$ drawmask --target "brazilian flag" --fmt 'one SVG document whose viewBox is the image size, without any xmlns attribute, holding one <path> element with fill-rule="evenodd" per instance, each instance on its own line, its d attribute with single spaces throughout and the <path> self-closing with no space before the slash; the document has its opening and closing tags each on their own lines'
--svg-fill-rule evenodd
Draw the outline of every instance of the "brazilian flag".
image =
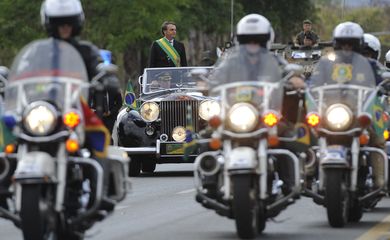
<svg viewBox="0 0 390 240">
<path fill-rule="evenodd" d="M 137 109 L 137 103 L 135 94 L 130 80 L 129 80 L 127 84 L 127 86 L 124 99 L 124 105 L 132 109 Z"/>
</svg>

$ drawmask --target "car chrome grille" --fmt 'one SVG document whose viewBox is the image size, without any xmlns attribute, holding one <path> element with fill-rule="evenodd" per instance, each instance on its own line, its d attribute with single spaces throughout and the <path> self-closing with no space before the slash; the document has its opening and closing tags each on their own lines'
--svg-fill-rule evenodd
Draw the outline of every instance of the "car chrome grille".
<svg viewBox="0 0 390 240">
<path fill-rule="evenodd" d="M 195 100 L 184 100 L 186 101 L 180 100 L 182 101 L 164 101 L 160 102 L 160 106 L 161 128 L 161 133 L 168 134 L 169 140 L 173 140 L 171 134 L 173 129 L 177 126 L 182 126 L 187 127 L 186 112 L 187 114 L 187 106 L 191 106 L 192 110 L 192 122 L 194 131 L 197 132 L 199 131 L 199 122 L 198 117 L 199 101 Z"/>
</svg>

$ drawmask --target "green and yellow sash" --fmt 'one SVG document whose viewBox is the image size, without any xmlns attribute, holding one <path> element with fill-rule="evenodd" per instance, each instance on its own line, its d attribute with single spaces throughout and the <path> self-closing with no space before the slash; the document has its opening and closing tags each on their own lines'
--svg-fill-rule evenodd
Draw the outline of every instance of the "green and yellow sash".
<svg viewBox="0 0 390 240">
<path fill-rule="evenodd" d="M 170 58 L 171 58 L 176 67 L 180 67 L 180 56 L 175 49 L 165 37 L 155 41 L 158 43 L 158 44 L 168 56 Z"/>
</svg>

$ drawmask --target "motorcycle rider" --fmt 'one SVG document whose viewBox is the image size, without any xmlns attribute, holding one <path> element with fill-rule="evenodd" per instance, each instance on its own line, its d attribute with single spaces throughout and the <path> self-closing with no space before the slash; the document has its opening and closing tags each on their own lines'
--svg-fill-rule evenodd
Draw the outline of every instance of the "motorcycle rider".
<svg viewBox="0 0 390 240">
<path fill-rule="evenodd" d="M 352 22 L 343 22 L 336 26 L 333 32 L 333 44 L 335 50 L 343 50 L 346 60 L 348 57 L 348 52 L 353 52 L 360 53 L 364 52 L 364 32 L 360 25 L 356 23 Z M 384 185 L 384 164 L 381 160 L 382 157 L 377 153 L 370 153 L 371 164 L 373 169 L 374 179 L 374 187 L 378 188 Z M 376 134 L 372 126 L 368 130 L 370 137 L 368 145 L 374 147 L 385 149 L 385 143 L 384 139 Z M 368 50 L 373 58 L 379 58 L 380 52 L 380 48 L 378 48 L 378 43 L 371 37 L 367 37 L 371 39 L 369 44 L 367 44 L 371 50 Z M 376 79 L 376 83 L 378 84 L 383 80 L 379 74 L 380 70 L 377 64 L 371 64 Z"/>
<path fill-rule="evenodd" d="M 79 0 L 46 0 L 42 3 L 41 10 L 41 22 L 49 36 L 55 38 L 63 40 L 69 43 L 77 49 L 84 61 L 90 82 L 99 72 L 98 66 L 99 66 L 100 57 L 98 48 L 90 42 L 80 41 L 78 38 L 82 29 L 84 21 L 84 14 L 82 6 Z M 117 115 L 121 106 L 122 102 L 121 92 L 119 86 L 119 79 L 113 74 L 107 74 L 100 80 L 109 96 L 109 112 L 113 115 Z M 101 208 L 109 211 L 113 210 L 114 204 L 107 201 L 103 200 Z M 92 173 L 86 172 L 85 174 L 85 178 L 94 178 Z M 104 120 L 110 117 L 103 114 L 103 116 L 98 116 Z M 102 161 L 99 161 L 99 157 L 93 156 L 103 165 Z M 93 182 L 91 182 L 91 186 L 92 190 L 95 186 Z M 104 125 L 109 126 L 111 125 L 104 121 Z M 90 95 L 89 103 L 93 102 Z M 77 200 L 75 203 L 68 203 L 71 204 L 79 204 Z M 88 140 L 85 145 L 89 145 Z M 76 194 L 75 198 L 80 198 Z M 103 180 L 107 183 L 108 179 Z M 96 108 L 97 106 L 91 106 Z M 112 128 L 108 130 L 112 131 Z"/>
<path fill-rule="evenodd" d="M 384 64 L 388 71 L 390 68 L 390 50 L 386 53 L 385 58 Z"/>
<path fill-rule="evenodd" d="M 46 0 L 42 3 L 41 10 L 41 23 L 47 32 L 48 36 L 66 41 L 78 50 L 84 61 L 90 82 L 99 72 L 98 66 L 101 61 L 98 48 L 90 42 L 84 41 L 80 41 L 79 38 L 84 22 L 84 14 L 82 6 L 79 0 Z M 103 121 L 106 127 L 107 127 L 111 133 L 113 125 L 111 122 L 112 116 L 116 117 L 122 105 L 122 97 L 118 79 L 113 73 L 104 77 L 103 82 L 104 85 L 108 94 L 108 101 L 109 105 L 102 116 L 99 116 Z M 92 104 L 92 109 L 97 107 Z"/>
<path fill-rule="evenodd" d="M 224 64 L 217 65 L 215 71 L 215 75 L 221 78 L 215 81 L 214 82 L 211 75 L 211 87 L 217 87 L 213 84 L 227 83 L 237 81 L 237 79 L 257 80 L 261 73 L 268 65 L 263 61 L 269 61 L 269 59 L 262 59 L 260 53 L 263 51 L 269 51 L 271 44 L 274 39 L 274 32 L 270 22 L 264 16 L 257 14 L 249 14 L 242 18 L 237 25 L 237 34 L 236 39 L 238 43 L 238 47 L 244 47 L 246 50 L 244 54 L 230 54 L 228 58 L 237 58 L 237 61 L 228 61 L 231 63 L 238 61 L 244 61 L 245 69 L 238 70 L 232 66 L 228 66 Z M 290 161 L 284 161 L 282 156 L 278 162 L 278 168 L 279 176 L 283 181 L 282 191 L 286 195 L 290 193 L 293 185 L 293 167 Z M 300 76 L 294 76 L 289 79 L 289 83 L 295 88 L 303 88 L 305 85 L 304 79 Z M 282 73 L 284 67 L 287 63 L 286 61 L 273 55 L 280 68 L 275 70 Z M 283 130 L 278 131 L 284 134 L 292 130 L 282 126 Z M 287 109 L 286 104 L 285 100 L 283 103 L 283 109 Z M 284 118 L 285 121 L 290 118 Z"/>
</svg>

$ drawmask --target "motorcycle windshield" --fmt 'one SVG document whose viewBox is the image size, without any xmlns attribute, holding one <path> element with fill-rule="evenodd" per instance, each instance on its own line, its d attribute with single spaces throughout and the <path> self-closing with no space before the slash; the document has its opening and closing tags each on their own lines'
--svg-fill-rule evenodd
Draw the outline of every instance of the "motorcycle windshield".
<svg viewBox="0 0 390 240">
<path fill-rule="evenodd" d="M 256 49 L 256 46 L 248 45 L 240 45 L 235 48 L 230 50 L 227 54 L 217 65 L 209 78 L 211 87 L 211 95 L 220 97 L 222 104 L 229 108 L 236 103 L 241 102 L 248 102 L 260 109 L 261 112 L 270 109 L 279 111 L 281 108 L 283 93 L 283 89 L 281 85 L 282 76 L 281 69 L 275 57 L 265 48 Z"/>
<path fill-rule="evenodd" d="M 88 84 L 88 77 L 84 62 L 77 50 L 67 42 L 50 38 L 51 39 L 38 40 L 29 44 L 22 49 L 15 59 L 10 70 L 9 79 L 9 83 L 5 92 L 6 105 L 8 110 L 14 110 L 19 106 L 24 106 L 32 102 L 41 100 L 50 102 L 61 108 L 69 100 L 75 98 L 75 94 L 82 94 L 86 98 L 86 89 L 82 90 L 79 87 L 84 84 Z"/>
<path fill-rule="evenodd" d="M 375 80 L 375 76 L 372 68 L 369 62 L 366 58 L 359 54 L 349 51 L 335 51 L 321 58 L 316 67 L 311 78 L 310 84 L 312 88 L 320 87 L 328 85 L 342 84 L 345 85 L 354 85 L 368 87 L 375 87 L 376 83 Z"/>
<path fill-rule="evenodd" d="M 313 100 L 318 103 L 317 109 L 307 109 L 310 111 L 318 111 L 322 114 L 324 114 L 330 106 L 337 103 L 344 104 L 351 110 L 353 114 L 357 114 L 362 111 L 363 104 L 368 98 L 370 93 L 375 90 L 376 83 L 373 69 L 367 59 L 361 55 L 350 51 L 336 51 L 321 58 L 312 75 L 310 83 L 310 92 L 313 97 Z"/>
</svg>

